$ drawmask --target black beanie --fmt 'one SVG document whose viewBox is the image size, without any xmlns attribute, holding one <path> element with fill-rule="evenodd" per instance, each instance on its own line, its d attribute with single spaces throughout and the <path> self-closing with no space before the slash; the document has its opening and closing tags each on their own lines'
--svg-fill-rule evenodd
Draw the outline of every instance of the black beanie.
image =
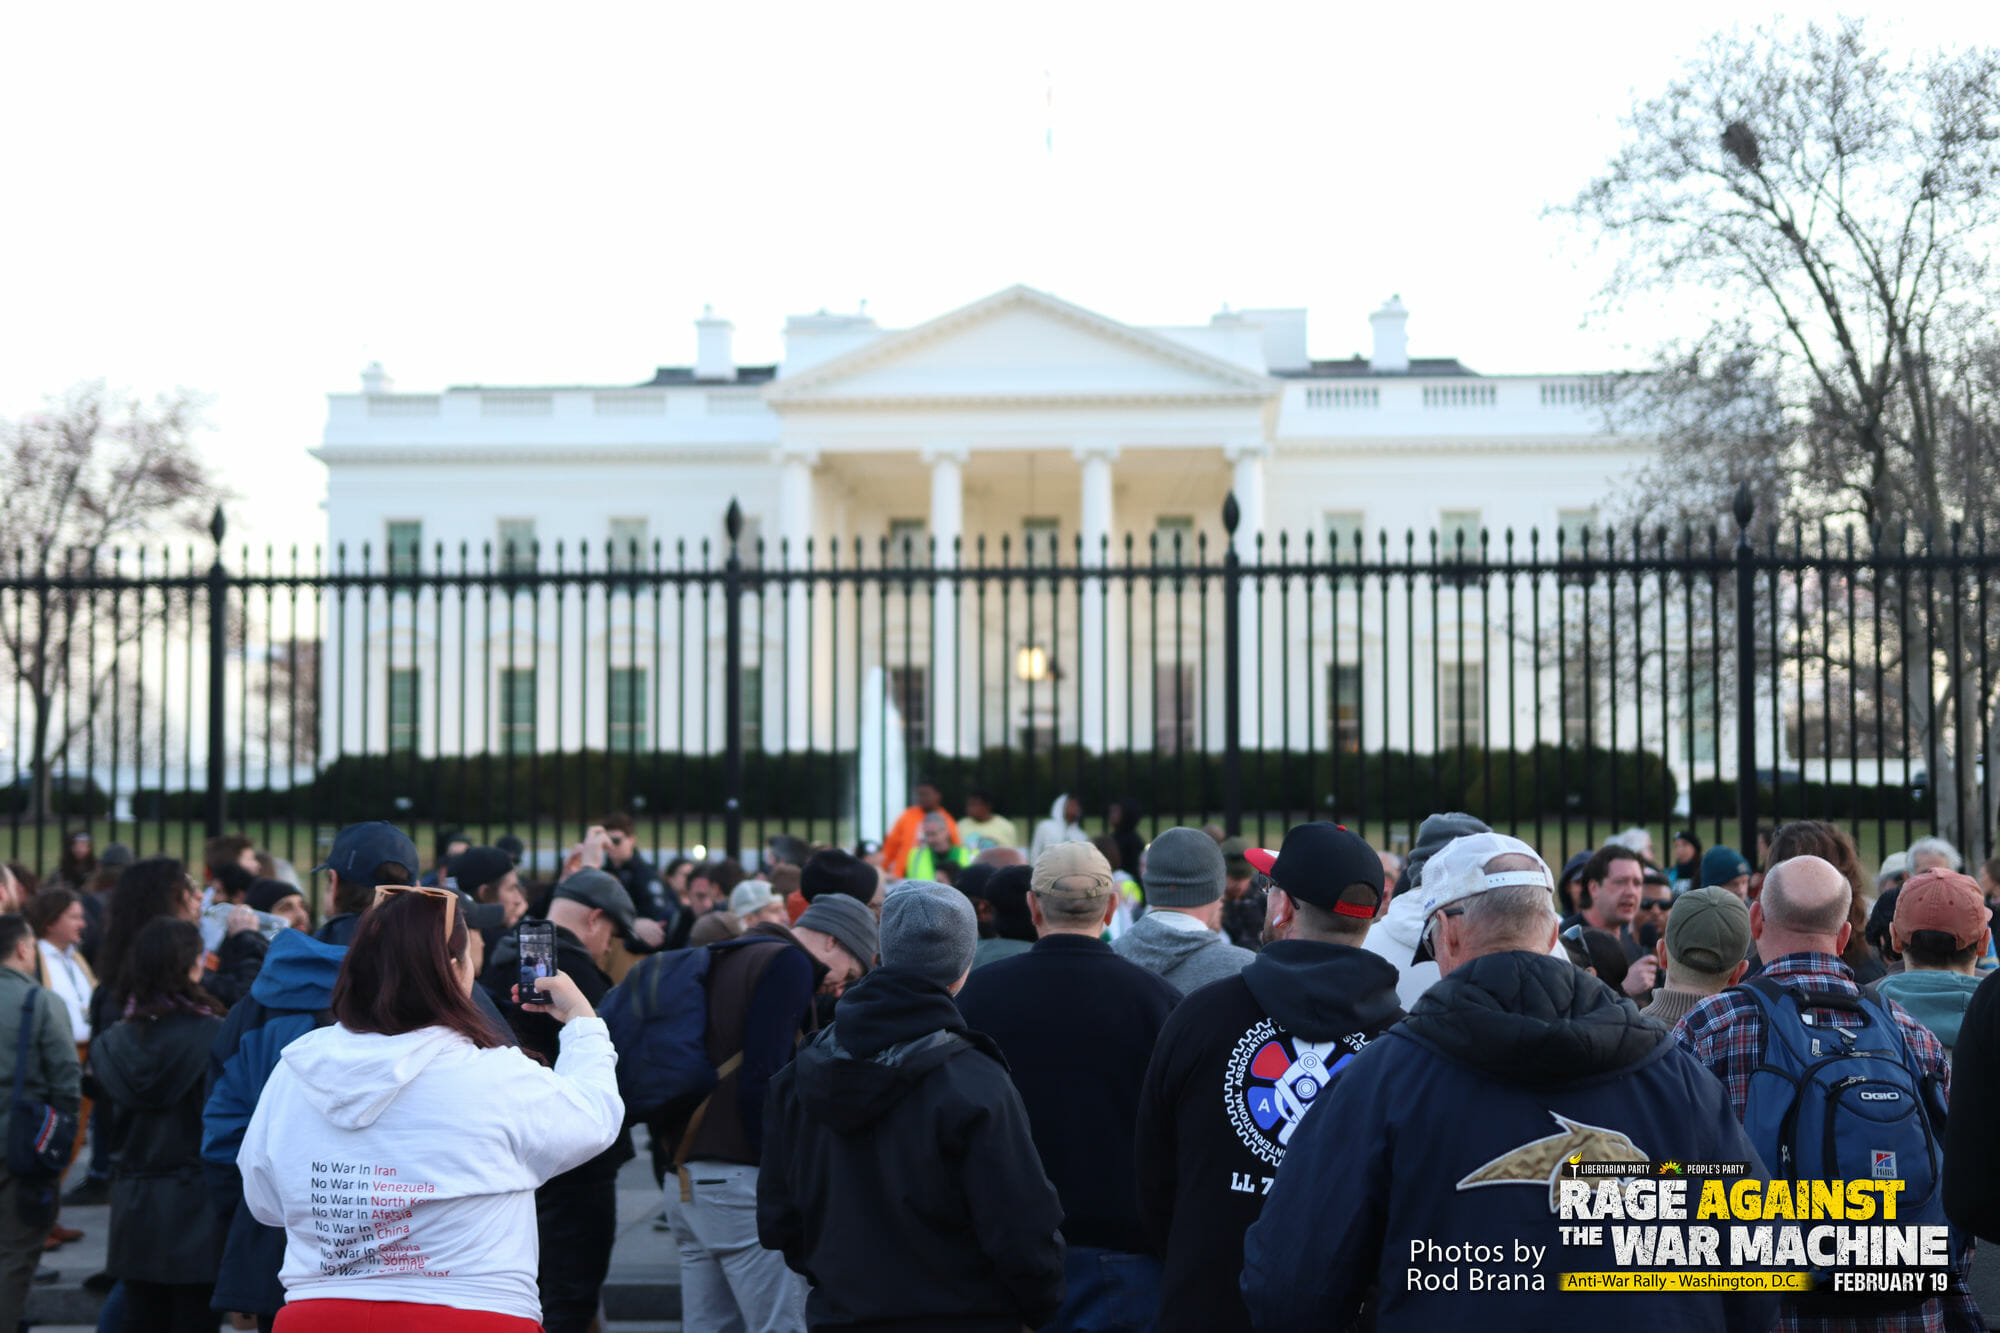
<svg viewBox="0 0 2000 1333">
<path fill-rule="evenodd" d="M 267 878 L 256 878 L 245 892 L 244 904 L 254 910 L 269 914 L 277 903 L 290 896 L 301 895 L 302 890 L 284 881 Z"/>
<path fill-rule="evenodd" d="M 459 854 L 450 861 L 449 870 L 456 887 L 476 897 L 480 890 L 504 878 L 506 874 L 516 868 L 515 861 L 503 850 L 497 847 L 474 846 Z"/>
<path fill-rule="evenodd" d="M 846 851 L 835 848 L 814 853 L 806 862 L 800 874 L 800 895 L 809 902 L 826 893 L 844 893 L 864 903 L 872 901 L 880 881 L 875 868 Z"/>
</svg>

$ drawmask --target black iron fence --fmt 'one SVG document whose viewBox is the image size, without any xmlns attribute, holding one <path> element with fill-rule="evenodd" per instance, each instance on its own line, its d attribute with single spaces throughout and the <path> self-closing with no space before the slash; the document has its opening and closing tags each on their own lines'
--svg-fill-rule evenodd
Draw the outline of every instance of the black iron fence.
<svg viewBox="0 0 2000 1333">
<path fill-rule="evenodd" d="M 347 821 L 379 817 L 555 846 L 610 810 L 627 810 L 655 849 L 741 848 L 778 830 L 833 842 L 880 835 L 920 773 L 940 781 L 953 808 L 982 787 L 1026 839 L 1060 794 L 1078 795 L 1093 822 L 1113 797 L 1136 797 L 1153 824 L 1214 821 L 1268 841 L 1300 817 L 1339 817 L 1394 845 L 1430 810 L 1466 808 L 1556 854 L 1630 825 L 1752 845 L 1759 821 L 1834 818 L 1879 854 L 1937 827 L 1977 854 L 1992 846 L 1993 561 L 1980 533 L 1808 532 L 1755 525 L 1744 495 L 1730 524 L 1670 531 L 1244 534 L 1230 498 L 1219 524 L 1085 543 L 1036 530 L 938 547 L 916 538 L 746 543 L 733 505 L 723 543 L 355 550 L 223 559 L 220 514 L 214 554 L 17 555 L 0 577 L 0 659 L 10 669 L 12 784 L 1 797 L 10 857 L 52 864 L 58 828 L 189 853 L 207 833 L 240 826 L 297 861 Z"/>
</svg>

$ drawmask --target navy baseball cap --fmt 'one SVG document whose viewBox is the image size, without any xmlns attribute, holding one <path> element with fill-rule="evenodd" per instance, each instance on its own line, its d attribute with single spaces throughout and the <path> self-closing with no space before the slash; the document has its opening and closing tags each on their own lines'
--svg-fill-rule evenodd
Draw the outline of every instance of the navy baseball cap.
<svg viewBox="0 0 2000 1333">
<path fill-rule="evenodd" d="M 406 869 L 411 884 L 416 883 L 419 861 L 418 852 L 413 840 L 398 827 L 385 821 L 371 821 L 348 826 L 340 830 L 325 861 L 313 868 L 314 872 L 332 870 L 345 882 L 374 887 L 376 868 L 385 863 L 394 863 Z"/>
<path fill-rule="evenodd" d="M 1242 855 L 1290 896 L 1344 916 L 1373 920 L 1384 901 L 1384 875 L 1379 853 L 1346 827 L 1327 822 L 1312 822 L 1295 826 L 1287 832 L 1279 851 L 1248 847 Z"/>
</svg>

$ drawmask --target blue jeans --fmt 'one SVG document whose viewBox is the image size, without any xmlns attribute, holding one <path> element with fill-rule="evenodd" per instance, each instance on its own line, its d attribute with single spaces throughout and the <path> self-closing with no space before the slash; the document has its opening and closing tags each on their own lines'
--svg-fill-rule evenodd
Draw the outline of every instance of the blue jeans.
<svg viewBox="0 0 2000 1333">
<path fill-rule="evenodd" d="M 1155 1257 L 1097 1248 L 1070 1246 L 1064 1263 L 1068 1297 L 1056 1317 L 1041 1333 L 1148 1333 L 1156 1321 L 1162 1282 L 1162 1267 Z"/>
<path fill-rule="evenodd" d="M 111 1168 L 111 1150 L 109 1142 L 108 1107 L 100 1103 L 95 1109 L 97 1113 L 93 1115 L 89 1132 L 90 1140 L 90 1151 L 87 1172 L 87 1180 L 108 1182 Z"/>
<path fill-rule="evenodd" d="M 102 1305 L 97 1326 L 97 1333 L 120 1333 L 124 1325 L 127 1301 L 124 1285 L 121 1281 L 113 1286 Z"/>
</svg>

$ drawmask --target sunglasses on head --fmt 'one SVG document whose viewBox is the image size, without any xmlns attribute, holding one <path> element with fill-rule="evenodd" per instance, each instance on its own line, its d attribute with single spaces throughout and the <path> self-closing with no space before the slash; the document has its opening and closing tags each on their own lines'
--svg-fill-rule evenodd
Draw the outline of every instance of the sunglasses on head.
<svg viewBox="0 0 2000 1333">
<path fill-rule="evenodd" d="M 445 931 L 448 938 L 453 930 L 458 902 L 457 892 L 440 888 L 421 886 L 380 885 L 376 889 L 374 905 L 379 906 L 395 895 L 413 895 L 443 901 L 445 908 Z"/>
</svg>

